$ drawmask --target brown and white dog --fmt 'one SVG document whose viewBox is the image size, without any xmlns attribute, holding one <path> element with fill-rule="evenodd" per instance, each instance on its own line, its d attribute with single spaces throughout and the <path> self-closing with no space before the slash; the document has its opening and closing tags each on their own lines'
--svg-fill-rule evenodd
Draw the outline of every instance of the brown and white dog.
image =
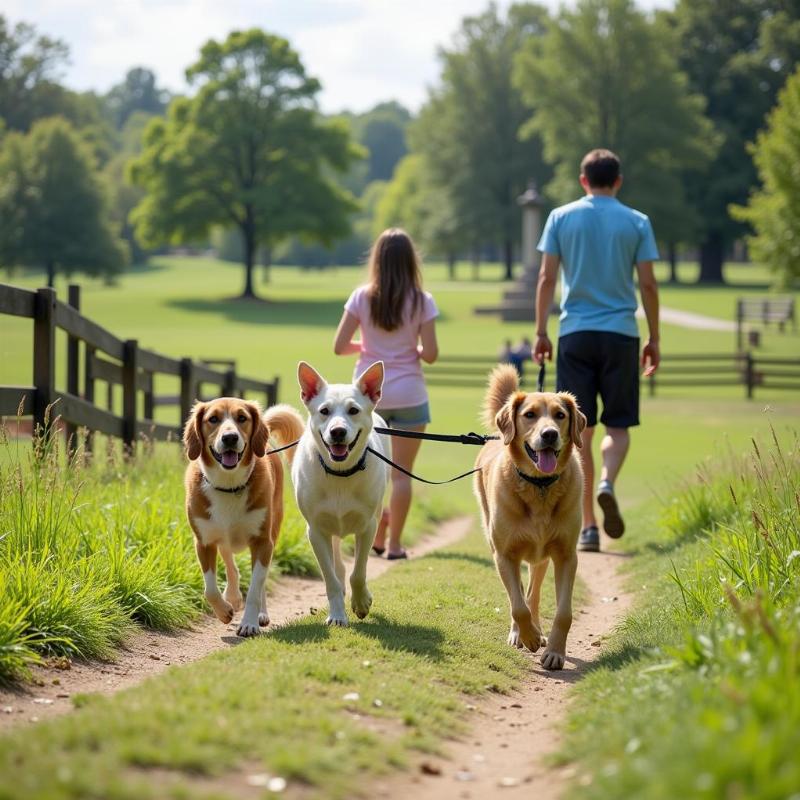
<svg viewBox="0 0 800 800">
<path fill-rule="evenodd" d="M 562 669 L 565 661 L 566 638 L 572 621 L 571 599 L 577 564 L 576 544 L 580 531 L 583 476 L 579 457 L 574 448 L 581 448 L 581 432 L 587 421 L 570 393 L 527 393 L 519 391 L 517 371 L 511 365 L 501 365 L 490 374 L 484 409 L 486 423 L 500 430 L 502 441 L 491 441 L 482 448 L 476 462 L 475 489 L 481 508 L 485 532 L 493 550 L 496 566 L 509 598 L 512 618 L 508 641 L 511 645 L 537 651 L 540 646 L 546 646 L 541 662 L 546 669 Z M 549 638 L 543 636 L 539 611 L 541 586 L 551 559 L 554 565 L 557 608 Z M 530 576 L 527 597 L 523 595 L 520 571 L 522 561 L 529 562 Z"/>
<path fill-rule="evenodd" d="M 190 463 L 185 472 L 186 509 L 189 523 L 195 535 L 196 550 L 205 581 L 205 596 L 219 620 L 225 623 L 231 622 L 235 612 L 245 606 L 236 634 L 244 637 L 256 635 L 269 622 L 265 586 L 267 574 L 282 522 L 284 473 L 280 457 L 276 454 L 266 455 L 271 431 L 281 445 L 300 437 L 303 425 L 291 426 L 292 417 L 284 414 L 275 426 L 270 426 L 270 415 L 281 409 L 280 405 L 269 409 L 263 417 L 258 403 L 225 397 L 195 404 L 184 429 L 184 442 Z M 233 554 L 249 546 L 252 563 L 252 576 L 245 602 L 239 587 L 239 574 Z M 221 594 L 216 579 L 217 551 L 225 564 L 227 586 Z"/>
</svg>

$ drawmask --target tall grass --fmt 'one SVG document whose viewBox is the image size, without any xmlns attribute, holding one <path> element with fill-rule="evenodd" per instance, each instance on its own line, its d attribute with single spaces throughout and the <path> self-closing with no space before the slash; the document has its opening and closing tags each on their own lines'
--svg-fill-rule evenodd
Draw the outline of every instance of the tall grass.
<svg viewBox="0 0 800 800">
<path fill-rule="evenodd" d="M 30 443 L 12 439 L 0 429 L 0 682 L 25 678 L 31 664 L 53 655 L 107 660 L 138 624 L 163 631 L 187 626 L 203 608 L 202 579 L 195 557 L 192 535 L 185 518 L 182 479 L 184 461 L 175 445 L 147 449 L 136 461 L 120 458 L 113 444 L 91 462 L 80 451 L 70 456 L 62 452 L 56 433 Z M 317 567 L 305 538 L 305 526 L 291 503 L 287 503 L 286 520 L 273 562 L 275 573 L 314 574 Z M 243 553 L 239 561 L 245 585 L 250 578 L 249 558 Z"/>
<path fill-rule="evenodd" d="M 590 797 L 800 798 L 800 602 L 800 446 L 796 433 L 787 448 L 774 434 L 768 445 L 753 442 L 750 455 L 705 478 L 668 505 L 659 544 L 674 542 L 670 583 L 657 582 L 649 588 L 647 602 L 628 619 L 613 643 L 618 653 L 627 652 L 628 659 L 613 659 L 587 681 L 579 725 L 575 717 L 569 750 L 584 754 L 583 792 Z M 641 631 L 647 629 L 650 648 L 642 647 Z"/>
</svg>

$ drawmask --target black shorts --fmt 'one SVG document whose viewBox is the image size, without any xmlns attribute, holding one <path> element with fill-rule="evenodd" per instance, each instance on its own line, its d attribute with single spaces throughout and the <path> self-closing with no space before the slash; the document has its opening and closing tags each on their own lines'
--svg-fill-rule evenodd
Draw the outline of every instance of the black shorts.
<svg viewBox="0 0 800 800">
<path fill-rule="evenodd" d="M 586 415 L 588 428 L 597 425 L 597 395 L 601 396 L 603 408 L 600 420 L 605 426 L 615 428 L 628 428 L 639 424 L 639 339 L 608 331 L 581 331 L 559 337 L 557 359 L 557 391 L 569 391 L 575 395 L 581 410 Z"/>
</svg>

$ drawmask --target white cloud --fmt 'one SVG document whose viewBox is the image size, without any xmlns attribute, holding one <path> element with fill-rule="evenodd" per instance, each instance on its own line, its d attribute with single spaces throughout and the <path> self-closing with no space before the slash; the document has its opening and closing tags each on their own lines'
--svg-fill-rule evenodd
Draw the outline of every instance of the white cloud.
<svg viewBox="0 0 800 800">
<path fill-rule="evenodd" d="M 397 99 L 414 110 L 424 102 L 428 88 L 438 80 L 437 47 L 449 44 L 463 17 L 486 10 L 489 0 L 230 0 L 224 3 L 219 0 L 0 0 L 0 12 L 13 21 L 33 22 L 39 33 L 62 39 L 70 46 L 71 63 L 63 78 L 73 89 L 104 91 L 121 80 L 131 66 L 145 66 L 156 72 L 160 84 L 174 91 L 185 90 L 184 70 L 197 59 L 201 46 L 210 38 L 223 40 L 231 30 L 257 26 L 286 37 L 298 51 L 309 73 L 321 80 L 323 87 L 319 102 L 325 111 L 363 110 L 382 100 Z M 647 0 L 646 7 L 665 6 L 670 0 Z M 511 0 L 503 0 L 497 4 L 503 11 Z M 553 8 L 558 0 L 545 0 Z"/>
</svg>

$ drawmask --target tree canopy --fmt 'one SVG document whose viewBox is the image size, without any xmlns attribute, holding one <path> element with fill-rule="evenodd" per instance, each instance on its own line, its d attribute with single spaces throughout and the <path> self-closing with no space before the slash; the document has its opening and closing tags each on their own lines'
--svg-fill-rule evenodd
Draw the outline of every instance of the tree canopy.
<svg viewBox="0 0 800 800">
<path fill-rule="evenodd" d="M 744 232 L 743 226 L 731 218 L 728 210 L 731 203 L 744 203 L 750 190 L 757 182 L 756 170 L 746 147 L 765 123 L 765 116 L 774 103 L 779 89 L 800 60 L 800 2 L 796 0 L 678 0 L 674 12 L 665 12 L 665 17 L 674 29 L 680 65 L 689 77 L 691 89 L 707 98 L 707 113 L 721 138 L 721 144 L 707 171 L 689 172 L 686 177 L 688 195 L 701 228 L 701 281 L 721 281 L 723 260 L 729 244 Z"/>
<path fill-rule="evenodd" d="M 590 150 L 601 146 L 612 150 L 620 156 L 625 180 L 619 198 L 650 215 L 657 235 L 662 242 L 686 242 L 692 238 L 692 215 L 682 188 L 683 170 L 702 168 L 712 154 L 713 128 L 703 114 L 704 100 L 688 90 L 686 77 L 677 66 L 671 33 L 636 9 L 631 0 L 581 0 L 574 9 L 564 8 L 544 36 L 527 44 L 516 64 L 515 79 L 533 113 L 524 132 L 541 136 L 547 160 L 555 165 L 555 176 L 546 189 L 558 202 L 568 202 L 581 193 L 578 180 L 580 160 Z"/>
<path fill-rule="evenodd" d="M 151 70 L 141 67 L 134 67 L 128 71 L 123 82 L 112 87 L 104 98 L 107 109 L 117 129 L 122 129 L 130 116 L 136 112 L 140 112 L 150 115 L 162 115 L 167 107 L 170 97 L 166 90 L 158 88 L 155 74 Z"/>
<path fill-rule="evenodd" d="M 512 5 L 505 19 L 501 19 L 494 4 L 480 16 L 465 18 L 451 48 L 440 51 L 443 68 L 441 87 L 433 91 L 410 130 L 412 151 L 422 155 L 430 172 L 428 184 L 447 199 L 463 249 L 476 248 L 489 241 L 502 246 L 507 275 L 511 276 L 514 244 L 520 237 L 520 211 L 516 201 L 531 178 L 541 182 L 550 175 L 537 140 L 521 141 L 519 128 L 530 115 L 530 108 L 512 79 L 514 61 L 525 42 L 540 37 L 546 28 L 548 17 L 544 7 L 533 5 Z"/>
<path fill-rule="evenodd" d="M 731 209 L 735 218 L 752 225 L 756 235 L 747 238 L 751 253 L 758 260 L 768 265 L 782 285 L 789 285 L 800 276 L 800 66 L 789 79 L 779 95 L 777 105 L 769 115 L 766 129 L 759 134 L 755 143 L 751 148 L 762 186 L 752 194 L 747 207 L 735 206 Z"/>
<path fill-rule="evenodd" d="M 112 276 L 120 271 L 125 261 L 126 251 L 109 219 L 103 189 L 95 170 L 92 151 L 66 120 L 55 118 L 36 121 L 28 134 L 12 132 L 3 139 L 0 151 L 0 216 L 4 221 L 0 235 L 0 260 L 7 268 L 21 264 L 42 266 L 47 271 L 48 285 L 52 286 L 56 272 L 70 273 L 79 270 L 95 275 Z"/>
<path fill-rule="evenodd" d="M 132 178 L 148 192 L 131 214 L 138 234 L 147 245 L 186 241 L 207 236 L 213 225 L 234 226 L 242 233 L 245 255 L 245 282 L 243 296 L 254 297 L 252 272 L 258 244 L 270 247 L 291 233 L 327 243 L 350 232 L 349 214 L 357 208 L 352 196 L 331 179 L 332 172 L 343 173 L 361 152 L 352 141 L 346 123 L 321 119 L 314 101 L 321 84 L 307 75 L 301 61 L 285 39 L 254 29 L 233 33 L 222 43 L 211 40 L 202 48 L 199 60 L 187 70 L 187 80 L 199 89 L 194 97 L 173 100 L 164 119 L 155 119 L 146 130 L 144 152 L 132 165 Z"/>
</svg>

